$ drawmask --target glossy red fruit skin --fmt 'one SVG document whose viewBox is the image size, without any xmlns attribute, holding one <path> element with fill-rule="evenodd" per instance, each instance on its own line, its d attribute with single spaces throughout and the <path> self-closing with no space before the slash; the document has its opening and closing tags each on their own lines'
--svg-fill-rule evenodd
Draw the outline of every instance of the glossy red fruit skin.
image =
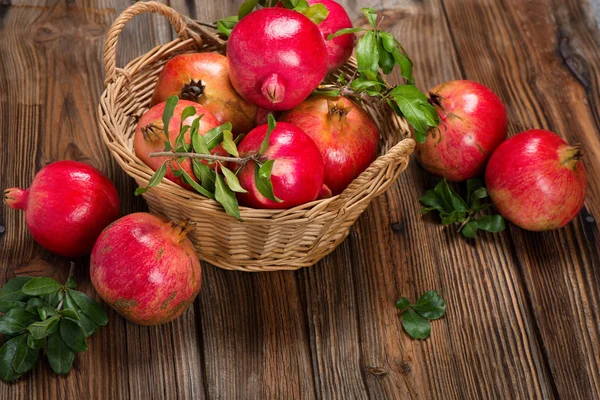
<svg viewBox="0 0 600 400">
<path fill-rule="evenodd" d="M 93 286 L 105 302 L 130 321 L 142 325 L 155 325 L 167 323 L 180 316 L 194 300 L 199 292 L 202 280 L 201 267 L 192 244 L 186 236 L 186 228 L 148 213 L 134 213 L 119 219 L 103 231 L 95 245 L 90 260 L 90 275 Z"/>
<path fill-rule="evenodd" d="M 269 146 L 262 158 L 275 160 L 272 171 L 271 179 L 275 196 L 283 201 L 276 202 L 263 197 L 256 187 L 254 175 L 255 171 L 254 162 L 247 162 L 238 173 L 238 177 L 243 188 L 247 190 L 248 194 L 238 193 L 238 199 L 241 205 L 256 208 L 278 209 L 289 208 L 315 200 L 321 191 L 323 185 L 324 167 L 319 151 L 312 139 L 296 126 L 283 122 L 278 122 L 269 139 Z M 265 136 L 268 128 L 266 124 L 254 128 L 240 143 L 238 148 L 241 158 L 246 157 L 257 153 L 261 143 Z"/>
<path fill-rule="evenodd" d="M 139 120 L 134 137 L 134 149 L 137 157 L 148 166 L 155 171 L 161 166 L 163 162 L 170 159 L 170 157 L 149 157 L 148 153 L 155 152 L 160 152 L 164 150 L 164 142 L 166 138 L 163 130 L 162 116 L 166 103 L 162 102 L 148 110 Z M 203 115 L 200 121 L 199 128 L 199 134 L 203 136 L 210 130 L 221 125 L 219 122 L 207 108 L 195 102 L 184 100 L 179 100 L 169 124 L 168 132 L 173 146 L 179 133 L 179 128 L 182 111 L 188 106 L 193 106 L 196 110 L 196 115 L 190 117 L 184 121 L 183 125 L 190 125 L 199 115 Z M 191 191 L 191 186 L 184 183 L 183 179 L 174 175 L 171 168 L 167 168 L 166 178 Z M 181 164 L 184 171 L 195 180 L 197 180 L 193 172 L 193 167 L 190 159 L 186 158 Z M 227 156 L 227 152 L 219 145 L 211 151 L 211 154 Z M 187 144 L 192 143 L 189 128 L 184 137 Z M 154 124 L 160 128 L 157 131 L 149 130 L 144 131 L 150 124 Z M 175 170 L 180 170 L 179 166 L 175 163 L 170 163 Z M 203 160 L 202 163 L 208 163 Z"/>
<path fill-rule="evenodd" d="M 324 182 L 334 195 L 340 194 L 354 179 L 370 165 L 377 156 L 379 137 L 379 131 L 371 117 L 358 105 L 345 97 L 333 98 L 318 96 L 311 96 L 298 106 L 282 115 L 280 121 L 290 123 L 298 127 L 311 137 L 319 149 L 325 165 L 325 175 Z"/>
<path fill-rule="evenodd" d="M 176 95 L 181 99 L 195 101 L 204 106 L 216 117 L 220 124 L 231 122 L 234 134 L 246 133 L 254 127 L 258 108 L 253 104 L 247 102 L 237 93 L 231 84 L 229 77 L 229 68 L 227 58 L 220 54 L 211 52 L 203 53 L 190 53 L 178 55 L 167 62 L 161 71 L 152 97 L 151 106 L 161 103 L 171 96 Z"/>
<path fill-rule="evenodd" d="M 543 130 L 531 130 L 516 135 L 507 140 L 496 149 L 488 163 L 485 176 L 486 186 L 492 201 L 501 215 L 519 227 L 533 231 L 544 231 L 562 227 L 574 219 L 584 205 L 587 180 L 584 164 L 580 161 L 581 155 L 578 146 L 570 146 L 561 138 L 552 132 Z"/>
<path fill-rule="evenodd" d="M 26 223 L 32 236 L 41 246 L 54 253 L 68 257 L 80 257 L 90 253 L 96 239 L 103 229 L 117 218 L 120 212 L 120 204 L 117 190 L 110 180 L 94 167 L 78 161 L 59 161 L 47 165 L 37 173 L 29 189 L 22 190 L 17 188 L 7 189 L 4 193 L 4 201 L 8 206 L 25 211 Z"/>
<path fill-rule="evenodd" d="M 268 110 L 288 110 L 299 104 L 316 88 L 326 75 L 327 69 L 326 47 L 320 31 L 314 23 L 298 12 L 282 8 L 264 8 L 248 14 L 234 28 L 228 41 L 227 50 L 231 82 L 240 95 L 248 101 Z"/>
<path fill-rule="evenodd" d="M 486 163 L 494 150 L 505 140 L 507 131 L 507 117 L 505 107 L 499 98 L 488 88 L 476 82 L 464 80 L 446 82 L 429 91 L 431 97 L 438 100 L 439 104 L 436 108 L 441 119 L 441 123 L 437 129 L 430 130 L 425 143 L 417 143 L 416 150 L 416 155 L 424 169 L 435 175 L 443 177 L 451 181 L 462 181 L 476 177 L 484 173 Z"/>
</svg>

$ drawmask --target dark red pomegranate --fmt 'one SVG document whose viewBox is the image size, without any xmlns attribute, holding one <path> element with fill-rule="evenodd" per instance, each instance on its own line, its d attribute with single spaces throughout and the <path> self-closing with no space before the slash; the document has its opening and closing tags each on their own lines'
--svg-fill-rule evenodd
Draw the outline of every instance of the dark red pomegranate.
<svg viewBox="0 0 600 400">
<path fill-rule="evenodd" d="M 283 122 L 278 122 L 269 139 L 269 146 L 261 161 L 274 160 L 271 178 L 274 195 L 282 201 L 278 202 L 266 198 L 258 190 L 255 183 L 255 162 L 247 162 L 237 174 L 241 185 L 248 193 L 237 193 L 238 199 L 241 205 L 256 208 L 289 208 L 315 200 L 322 190 L 324 173 L 324 167 L 318 148 L 309 136 L 296 126 Z M 261 143 L 267 132 L 268 127 L 266 124 L 255 128 L 243 139 L 238 147 L 239 153 L 242 158 L 257 154 Z"/>
<path fill-rule="evenodd" d="M 246 133 L 254 127 L 258 108 L 244 100 L 235 90 L 231 84 L 229 77 L 229 70 L 227 58 L 220 54 L 211 52 L 193 53 L 178 55 L 167 62 L 160 73 L 152 98 L 151 106 L 161 103 L 171 96 L 176 95 L 181 99 L 198 102 L 211 112 L 221 124 L 228 122 L 232 122 L 233 134 Z"/>
<path fill-rule="evenodd" d="M 377 155 L 379 136 L 379 132 L 372 118 L 357 104 L 344 97 L 334 98 L 315 96 L 311 96 L 297 107 L 283 114 L 279 121 L 291 123 L 301 129 L 311 137 L 321 152 L 325 167 L 325 175 L 324 182 L 334 195 L 341 193 L 354 179 L 370 165 Z"/>
<path fill-rule="evenodd" d="M 584 205 L 587 182 L 586 173 L 581 159 L 582 154 L 579 146 L 570 146 L 561 138 L 552 132 L 543 130 L 531 130 L 516 135 L 502 143 L 494 152 L 488 163 L 485 176 L 486 184 L 490 197 L 500 214 L 519 227 L 533 231 L 543 231 L 562 227 L 574 219 Z"/>
<path fill-rule="evenodd" d="M 119 197 L 116 189 L 110 180 L 94 167 L 78 161 L 59 161 L 47 165 L 37 173 L 29 189 L 10 188 L 4 191 L 4 203 L 13 208 L 25 211 L 26 223 L 32 236 L 41 246 L 54 253 L 69 257 L 77 257 L 89 254 L 98 236 L 104 228 L 118 217 L 120 212 Z"/>
<path fill-rule="evenodd" d="M 228 41 L 227 52 L 231 82 L 241 96 L 252 103 L 269 110 L 285 110 L 290 109 L 301 103 L 322 81 L 327 71 L 326 47 L 321 33 L 315 24 L 299 12 L 282 8 L 264 8 L 248 14 L 234 28 Z"/>
<path fill-rule="evenodd" d="M 134 213 L 121 218 L 103 231 L 95 245 L 90 260 L 90 275 L 93 286 L 105 302 L 130 321 L 142 325 L 154 325 L 167 323 L 180 316 L 194 300 L 199 292 L 201 284 L 201 267 L 192 244 L 186 236 L 190 227 L 185 223 L 177 224 L 147 213 Z"/>
<path fill-rule="evenodd" d="M 507 117 L 505 107 L 499 98 L 488 88 L 478 83 L 465 80 L 458 80 L 445 83 L 431 90 L 430 95 L 431 101 L 435 105 L 442 122 L 437 129 L 430 130 L 425 143 L 417 143 L 416 154 L 422 166 L 431 173 L 445 178 L 451 181 L 463 181 L 483 174 L 486 163 L 492 153 L 506 137 L 507 129 Z"/>
</svg>

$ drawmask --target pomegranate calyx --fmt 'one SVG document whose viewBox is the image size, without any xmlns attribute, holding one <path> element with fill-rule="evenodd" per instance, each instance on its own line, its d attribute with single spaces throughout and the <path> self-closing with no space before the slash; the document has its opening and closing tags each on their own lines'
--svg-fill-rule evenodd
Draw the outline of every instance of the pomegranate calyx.
<svg viewBox="0 0 600 400">
<path fill-rule="evenodd" d="M 331 101 L 328 101 L 327 103 L 330 117 L 332 118 L 336 115 L 338 116 L 340 120 L 347 115 L 348 115 L 352 108 L 351 106 L 344 107 L 341 103 L 342 102 L 335 103 Z"/>
<path fill-rule="evenodd" d="M 273 73 L 266 79 L 265 79 L 261 88 L 261 93 L 272 103 L 278 103 L 284 100 L 285 94 L 285 87 L 280 81 L 278 74 Z"/>
<path fill-rule="evenodd" d="M 188 84 L 184 85 L 180 93 L 180 98 L 191 101 L 198 102 L 200 98 L 203 94 L 206 87 L 206 85 L 200 80 L 197 81 L 191 80 Z"/>
<path fill-rule="evenodd" d="M 141 130 L 143 137 L 146 142 L 155 142 L 166 138 L 164 131 L 164 125 L 160 122 L 153 122 L 142 128 Z"/>
<path fill-rule="evenodd" d="M 14 209 L 26 210 L 27 206 L 28 194 L 28 190 L 24 190 L 19 188 L 8 188 L 3 193 L 3 202 L 8 206 Z"/>
<path fill-rule="evenodd" d="M 564 148 L 559 150 L 559 159 L 561 164 L 573 170 L 579 162 L 584 156 L 581 144 L 577 144 L 572 146 L 567 146 Z"/>
<path fill-rule="evenodd" d="M 179 243 L 183 242 L 187 236 L 187 235 L 193 228 L 193 224 L 190 223 L 190 219 L 186 219 L 179 222 L 171 222 L 170 224 L 174 234 L 175 242 Z"/>
<path fill-rule="evenodd" d="M 429 92 L 428 95 L 428 102 L 435 107 L 439 107 L 439 108 L 443 109 L 441 102 L 443 98 L 437 93 L 433 92 Z"/>
</svg>

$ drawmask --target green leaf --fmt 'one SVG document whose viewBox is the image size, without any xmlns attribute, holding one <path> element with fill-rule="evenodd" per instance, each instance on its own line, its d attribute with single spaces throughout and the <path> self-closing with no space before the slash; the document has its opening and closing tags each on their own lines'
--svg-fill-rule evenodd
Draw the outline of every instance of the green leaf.
<svg viewBox="0 0 600 400">
<path fill-rule="evenodd" d="M 182 123 L 188 118 L 195 115 L 196 113 L 196 108 L 193 106 L 187 106 L 182 112 L 181 116 L 181 120 L 180 124 L 184 124 Z"/>
<path fill-rule="evenodd" d="M 446 304 L 442 297 L 435 290 L 431 290 L 424 293 L 412 307 L 416 312 L 427 319 L 432 320 L 438 319 L 445 315 L 446 311 Z"/>
<path fill-rule="evenodd" d="M 34 349 L 28 346 L 28 335 L 21 335 L 20 338 L 22 338 L 19 342 L 16 349 L 13 362 L 13 367 L 14 371 L 18 374 L 22 374 L 32 369 L 35 365 L 37 363 L 39 351 L 38 349 Z"/>
<path fill-rule="evenodd" d="M 317 89 L 312 92 L 313 95 L 327 96 L 330 97 L 337 97 L 339 96 L 341 92 L 340 89 L 335 89 L 327 90 Z"/>
<path fill-rule="evenodd" d="M 52 306 L 38 297 L 34 297 L 29 300 L 27 304 L 27 311 L 38 314 L 41 320 L 45 320 L 50 316 L 56 315 L 56 309 Z"/>
<path fill-rule="evenodd" d="M 60 315 L 55 315 L 45 320 L 36 322 L 29 325 L 27 329 L 35 340 L 40 340 L 47 336 L 49 330 L 51 331 L 55 324 L 57 324 L 60 318 Z"/>
<path fill-rule="evenodd" d="M 80 319 L 79 314 L 75 309 L 65 308 L 63 308 L 60 312 L 59 310 L 59 314 L 66 318 L 69 318 L 76 321 Z"/>
<path fill-rule="evenodd" d="M 39 320 L 38 316 L 28 312 L 22 308 L 13 308 L 7 312 L 4 316 L 0 317 L 0 333 L 7 335 L 11 335 L 23 333 L 27 328 L 31 324 Z"/>
<path fill-rule="evenodd" d="M 180 166 L 181 175 L 184 181 L 191 186 L 195 190 L 206 197 L 213 199 L 215 199 L 215 196 L 210 192 L 200 185 L 195 181 L 194 182 L 193 178 Z"/>
<path fill-rule="evenodd" d="M 373 28 L 376 28 L 376 22 L 377 16 L 376 11 L 372 8 L 361 8 L 362 12 L 365 16 Z"/>
<path fill-rule="evenodd" d="M 204 137 L 202 136 L 198 133 L 198 129 L 197 128 L 192 130 L 191 137 L 192 145 L 195 153 L 200 154 L 210 154 L 210 150 L 207 145 Z"/>
<path fill-rule="evenodd" d="M 376 35 L 374 31 L 368 31 L 358 42 L 356 49 L 356 57 L 359 71 L 370 71 L 374 74 L 377 74 L 379 69 L 379 59 Z"/>
<path fill-rule="evenodd" d="M 385 75 L 390 74 L 395 66 L 395 62 L 394 58 L 391 53 L 386 50 L 383 45 L 382 38 L 379 34 L 377 37 L 377 45 L 379 57 L 379 65 Z"/>
<path fill-rule="evenodd" d="M 409 123 L 412 125 L 415 131 L 415 139 L 421 143 L 425 141 L 428 127 L 436 127 L 439 121 L 439 117 L 435 108 L 429 104 L 426 95 L 421 92 L 413 85 L 401 85 L 394 88 L 390 93 L 396 103 Z"/>
<path fill-rule="evenodd" d="M 478 229 L 478 225 L 477 221 L 469 221 L 463 226 L 461 230 L 461 234 L 465 237 L 469 238 L 473 238 L 477 236 L 476 235 Z"/>
<path fill-rule="evenodd" d="M 334 33 L 328 35 L 327 40 L 331 40 L 336 37 L 347 34 L 352 34 L 358 32 L 360 32 L 364 30 L 363 28 L 344 28 L 339 30 Z"/>
<path fill-rule="evenodd" d="M 402 51 L 396 48 L 392 51 L 392 55 L 394 59 L 395 63 L 399 65 L 401 71 L 401 75 L 405 78 L 410 85 L 414 85 L 414 79 L 412 71 L 413 63 L 411 59 Z"/>
<path fill-rule="evenodd" d="M 59 331 L 60 335 L 63 341 L 72 351 L 77 352 L 81 352 L 86 351 L 88 347 L 85 340 L 85 336 L 83 331 L 81 327 L 76 323 L 72 321 L 67 319 L 60 320 Z"/>
<path fill-rule="evenodd" d="M 276 127 L 276 123 L 275 119 L 272 114 L 268 114 L 268 127 L 267 132 L 259 148 L 258 155 L 260 156 L 264 155 L 267 150 L 269 145 L 269 141 L 271 134 Z"/>
<path fill-rule="evenodd" d="M 223 132 L 227 130 L 230 131 L 232 130 L 232 124 L 228 122 L 210 130 L 203 136 L 209 150 L 213 149 L 222 143 L 223 137 Z"/>
<path fill-rule="evenodd" d="M 193 159 L 192 163 L 193 165 L 193 170 L 196 178 L 200 180 L 202 187 L 206 189 L 209 193 L 214 193 L 215 187 L 215 172 L 207 165 L 202 162 L 198 159 Z"/>
<path fill-rule="evenodd" d="M 55 308 L 56 308 L 63 298 L 64 297 L 64 293 L 63 291 L 59 291 L 59 292 L 53 294 L 42 296 L 40 298 L 51 306 Z"/>
<path fill-rule="evenodd" d="M 28 335 L 27 336 L 27 344 L 30 348 L 35 349 L 40 349 L 44 348 L 46 344 L 46 340 L 45 337 L 41 339 L 37 340 L 32 337 L 34 336 Z"/>
<path fill-rule="evenodd" d="M 440 211 L 445 211 L 445 207 L 443 202 L 434 190 L 429 190 L 423 194 L 419 199 L 420 202 L 427 207 L 430 208 L 426 210 L 434 209 Z"/>
<path fill-rule="evenodd" d="M 47 342 L 46 355 L 51 368 L 56 374 L 65 374 L 69 372 L 75 357 L 75 354 L 64 342 L 59 333 L 55 333 L 48 338 Z"/>
<path fill-rule="evenodd" d="M 408 308 L 410 304 L 410 300 L 409 299 L 405 297 L 401 297 L 396 303 L 395 306 L 398 310 L 402 311 Z"/>
<path fill-rule="evenodd" d="M 36 296 L 52 294 L 57 292 L 61 290 L 62 286 L 59 282 L 51 278 L 45 277 L 35 277 L 25 284 L 24 284 L 22 289 L 24 294 L 31 296 Z"/>
<path fill-rule="evenodd" d="M 103 308 L 97 302 L 81 292 L 73 290 L 69 290 L 68 295 L 79 308 L 83 314 L 87 316 L 98 325 L 103 326 L 107 324 L 108 318 Z"/>
<path fill-rule="evenodd" d="M 442 220 L 442 225 L 444 225 L 444 226 L 452 224 L 458 221 L 458 216 L 456 212 L 451 212 L 453 213 L 442 215 L 441 214 Z"/>
<path fill-rule="evenodd" d="M 149 181 L 148 186 L 146 187 L 138 187 L 135 192 L 136 197 L 137 196 L 147 191 L 149 188 L 157 186 L 164 178 L 166 176 L 167 166 L 167 161 L 165 161 L 155 172 Z"/>
<path fill-rule="evenodd" d="M 0 349 L 0 379 L 6 382 L 10 382 L 17 379 L 22 375 L 15 372 L 13 366 L 13 362 L 18 348 L 25 335 L 20 335 L 9 340 L 5 342 L 3 346 Z"/>
<path fill-rule="evenodd" d="M 255 165 L 255 183 L 256 187 L 263 196 L 272 201 L 281 202 L 283 201 L 276 197 L 273 191 L 271 176 L 272 170 L 275 160 L 269 160 L 260 166 L 257 162 Z"/>
<path fill-rule="evenodd" d="M 326 19 L 329 13 L 328 9 L 321 3 L 317 3 L 301 11 L 304 15 L 314 23 L 318 25 L 319 24 Z"/>
<path fill-rule="evenodd" d="M 78 306 L 73 301 L 70 296 L 66 296 L 64 304 L 66 308 L 75 311 L 78 315 L 78 319 L 74 320 L 83 330 L 86 337 L 91 336 L 95 332 L 98 327 L 98 325 L 92 321 L 89 317 L 82 313 Z"/>
<path fill-rule="evenodd" d="M 246 0 L 240 7 L 238 11 L 238 20 L 240 20 L 252 12 L 257 5 L 258 4 L 258 0 Z"/>
<path fill-rule="evenodd" d="M 233 140 L 233 136 L 231 131 L 227 130 L 223 130 L 223 140 L 222 145 L 224 150 L 225 150 L 231 155 L 235 157 L 239 157 L 239 153 L 237 149 L 237 147 Z"/>
<path fill-rule="evenodd" d="M 243 193 L 248 193 L 241 185 L 237 177 L 232 171 L 225 167 L 226 166 L 221 165 L 220 167 L 225 177 L 225 182 L 230 189 L 234 192 Z"/>
<path fill-rule="evenodd" d="M 1 300 L 0 303 L 0 312 L 2 313 L 6 313 L 12 309 L 15 308 L 22 308 L 22 309 L 26 308 L 27 303 L 20 301 L 11 301 Z"/>
<path fill-rule="evenodd" d="M 187 148 L 185 141 L 185 134 L 189 128 L 191 127 L 187 125 L 182 127 L 176 139 L 175 148 L 176 146 L 176 152 L 184 152 L 188 149 Z"/>
<path fill-rule="evenodd" d="M 178 96 L 170 96 L 166 101 L 165 107 L 163 111 L 162 119 L 164 127 L 163 130 L 166 138 L 170 138 L 168 131 L 169 129 L 169 124 L 179 100 Z"/>
<path fill-rule="evenodd" d="M 218 174 L 216 174 L 215 193 L 215 197 L 216 201 L 220 203 L 223 207 L 226 213 L 240 220 L 240 215 L 238 201 L 233 192 L 224 182 L 222 177 Z"/>
<path fill-rule="evenodd" d="M 25 301 L 30 297 L 23 292 L 22 287 L 33 278 L 29 277 L 17 277 L 8 281 L 0 290 L 0 301 Z"/>
<path fill-rule="evenodd" d="M 362 76 L 358 76 L 360 77 L 354 79 L 351 83 L 351 87 L 357 91 L 359 91 L 366 90 L 370 88 L 374 88 L 376 91 L 380 91 L 383 86 L 380 81 L 374 80 L 370 80 L 367 78 L 363 78 Z"/>
<path fill-rule="evenodd" d="M 217 21 L 217 28 L 218 32 L 223 34 L 228 37 L 230 36 L 231 32 L 235 26 L 239 21 L 238 16 L 236 15 L 234 16 L 230 16 L 223 19 Z"/>
<path fill-rule="evenodd" d="M 411 309 L 408 309 L 402 316 L 402 324 L 405 331 L 414 339 L 424 339 L 430 336 L 431 326 L 429 321 L 425 318 L 421 316 Z"/>
<path fill-rule="evenodd" d="M 450 213 L 454 210 L 452 206 L 452 192 L 450 187 L 447 181 L 444 179 L 435 186 L 433 190 L 440 200 L 443 205 L 445 211 Z"/>
<path fill-rule="evenodd" d="M 243 140 L 244 137 L 245 139 L 246 134 L 238 134 L 236 138 L 234 140 L 234 144 L 235 142 L 236 146 Z"/>
<path fill-rule="evenodd" d="M 496 233 L 505 230 L 505 222 L 504 218 L 500 215 L 487 215 L 480 218 L 476 220 L 478 228 L 485 231 L 490 232 Z"/>
<path fill-rule="evenodd" d="M 65 286 L 70 289 L 77 289 L 77 285 L 73 277 L 73 276 L 70 275 L 67 280 Z"/>
</svg>

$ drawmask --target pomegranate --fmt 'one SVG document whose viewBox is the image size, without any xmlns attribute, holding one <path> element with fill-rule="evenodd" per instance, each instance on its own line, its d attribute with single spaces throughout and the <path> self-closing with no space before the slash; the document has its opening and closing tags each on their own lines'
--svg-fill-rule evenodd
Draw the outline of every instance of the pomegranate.
<svg viewBox="0 0 600 400">
<path fill-rule="evenodd" d="M 325 175 L 324 182 L 334 195 L 341 193 L 357 176 L 367 168 L 376 157 L 378 148 L 379 132 L 373 120 L 361 107 L 345 97 L 332 98 L 317 96 L 312 96 L 293 109 L 287 112 L 279 120 L 290 123 L 301 129 L 313 139 L 320 151 L 325 165 Z"/>
<path fill-rule="evenodd" d="M 78 161 L 59 161 L 47 165 L 37 173 L 29 189 L 10 188 L 4 191 L 4 203 L 13 208 L 25 211 L 26 223 L 33 237 L 41 246 L 54 253 L 69 257 L 77 257 L 89 254 L 98 236 L 104 228 L 119 216 L 120 208 L 117 190 L 110 180 L 94 167 Z"/>
<path fill-rule="evenodd" d="M 587 181 L 584 165 L 580 162 L 582 154 L 579 146 L 570 146 L 556 134 L 543 130 L 531 130 L 516 135 L 500 145 L 493 154 L 488 164 L 485 176 L 486 184 L 491 200 L 503 216 L 519 227 L 533 231 L 544 231 L 561 227 L 572 221 L 582 208 L 584 204 Z"/>
<path fill-rule="evenodd" d="M 255 208 L 289 208 L 315 200 L 322 191 L 324 172 L 324 166 L 318 149 L 312 139 L 296 126 L 279 121 L 269 137 L 269 146 L 261 161 L 274 160 L 271 176 L 271 180 L 275 197 L 279 198 L 281 202 L 272 201 L 261 194 L 255 184 L 255 162 L 248 162 L 238 171 L 238 177 L 241 185 L 249 193 L 237 193 L 240 204 Z M 264 124 L 255 128 L 239 143 L 238 150 L 242 158 L 257 154 L 260 146 L 267 133 L 268 125 Z"/>
<path fill-rule="evenodd" d="M 327 62 L 325 42 L 317 26 L 305 16 L 298 12 L 283 8 L 264 8 L 248 14 L 235 26 L 228 41 L 227 52 L 231 82 L 240 95 L 248 101 L 269 110 L 285 110 L 290 109 L 301 103 L 322 81 L 327 71 Z"/>
<path fill-rule="evenodd" d="M 132 322 L 142 325 L 155 325 L 169 322 L 180 316 L 194 300 L 199 292 L 201 284 L 201 266 L 191 242 L 186 236 L 190 226 L 185 223 L 177 224 L 147 213 L 134 213 L 119 219 L 102 232 L 93 249 L 90 261 L 90 273 L 92 284 L 101 297 L 120 314 Z"/>
<path fill-rule="evenodd" d="M 465 80 L 446 82 L 430 91 L 430 101 L 435 105 L 442 122 L 437 129 L 430 130 L 425 143 L 417 143 L 416 154 L 422 166 L 431 173 L 445 178 L 451 181 L 463 181 L 481 175 L 484 171 L 485 165 L 494 150 L 506 138 L 507 128 L 507 117 L 505 107 L 499 98 L 488 88 L 478 83 Z"/>
<path fill-rule="evenodd" d="M 171 159 L 167 157 L 150 157 L 149 153 L 163 151 L 166 139 L 162 117 L 166 102 L 158 104 L 143 114 L 138 123 L 134 138 L 134 149 L 137 157 L 155 171 L 166 161 Z M 184 100 L 179 100 L 169 124 L 168 132 L 172 144 L 174 145 L 179 132 L 182 111 L 189 106 L 193 106 L 196 110 L 196 115 L 187 118 L 182 125 L 191 125 L 194 119 L 201 116 L 198 133 L 203 136 L 210 130 L 220 125 L 214 115 L 205 107 L 195 102 Z M 190 186 L 185 183 L 181 177 L 175 177 L 172 170 L 180 170 L 176 162 L 169 161 L 170 168 L 167 168 L 166 178 L 190 190 Z M 192 178 L 196 180 L 193 170 L 191 159 L 187 158 L 181 162 L 182 169 Z M 227 152 L 220 145 L 211 150 L 212 154 L 227 156 Z M 185 135 L 185 143 L 191 144 L 189 128 Z M 204 159 L 202 162 L 207 163 Z"/>
<path fill-rule="evenodd" d="M 169 96 L 176 95 L 182 99 L 198 102 L 211 112 L 221 124 L 228 122 L 233 123 L 233 134 L 246 133 L 254 127 L 258 108 L 254 105 L 247 102 L 237 93 L 231 84 L 229 77 L 229 70 L 227 58 L 220 54 L 212 52 L 205 53 L 192 53 L 178 55 L 167 62 L 160 73 L 152 98 L 151 107 L 166 100 Z"/>
</svg>

